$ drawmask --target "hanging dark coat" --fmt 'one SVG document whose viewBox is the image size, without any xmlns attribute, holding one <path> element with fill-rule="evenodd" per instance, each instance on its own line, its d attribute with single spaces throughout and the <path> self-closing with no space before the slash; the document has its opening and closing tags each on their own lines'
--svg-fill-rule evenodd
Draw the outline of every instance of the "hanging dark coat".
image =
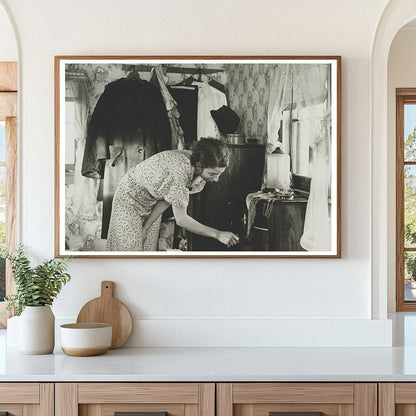
<svg viewBox="0 0 416 416">
<path fill-rule="evenodd" d="M 114 192 L 121 178 L 132 168 L 145 159 L 161 151 L 171 149 L 171 132 L 166 110 L 160 90 L 146 81 L 135 78 L 123 78 L 108 84 L 99 99 L 94 110 L 88 125 L 86 142 L 82 165 L 82 175 L 87 177 L 103 179 L 102 185 L 103 197 L 102 231 L 101 238 L 107 238 L 108 229 Z"/>
</svg>

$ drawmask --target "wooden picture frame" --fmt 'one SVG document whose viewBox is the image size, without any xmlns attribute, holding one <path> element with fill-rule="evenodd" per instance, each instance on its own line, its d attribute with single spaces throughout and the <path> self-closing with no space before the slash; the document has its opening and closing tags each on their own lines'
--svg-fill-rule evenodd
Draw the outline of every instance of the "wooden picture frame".
<svg viewBox="0 0 416 416">
<path fill-rule="evenodd" d="M 201 258 L 338 258 L 341 254 L 341 58 L 337 56 L 171 56 L 55 56 L 55 253 L 57 257 L 69 255 L 80 257 Z M 229 154 L 229 163 L 217 172 L 203 170 L 213 167 L 188 161 L 192 143 L 206 137 L 219 139 Z M 142 227 L 157 200 L 166 200 L 175 206 L 163 213 L 160 227 L 158 218 L 143 235 Z M 188 215 L 209 228 L 193 228 L 185 221 L 185 228 L 177 227 L 178 206 L 187 210 Z M 120 196 L 132 198 L 122 215 Z M 166 188 L 168 181 L 180 189 L 180 199 L 170 185 Z M 186 158 L 186 176 L 178 161 Z M 146 184 L 142 180 L 145 171 L 151 172 Z M 175 193 L 174 202 L 165 192 Z M 138 197 L 140 191 L 146 194 L 144 199 Z M 160 154 L 181 148 L 179 152 Z M 207 140 L 214 146 L 220 142 Z M 123 221 L 124 232 L 118 228 Z"/>
<path fill-rule="evenodd" d="M 406 141 L 411 133 L 407 130 L 411 125 L 412 117 L 406 116 L 406 112 L 405 108 L 414 107 L 416 104 L 416 88 L 396 88 L 396 310 L 399 312 L 414 312 L 416 309 L 416 303 L 414 299 L 414 280 L 411 278 L 414 273 L 414 263 L 412 260 L 416 251 L 405 232 L 406 226 L 410 221 L 406 218 L 412 203 L 409 204 L 409 189 L 412 189 L 411 180 L 416 163 L 412 157 L 405 157 L 405 155 L 410 153 L 411 146 Z"/>
</svg>

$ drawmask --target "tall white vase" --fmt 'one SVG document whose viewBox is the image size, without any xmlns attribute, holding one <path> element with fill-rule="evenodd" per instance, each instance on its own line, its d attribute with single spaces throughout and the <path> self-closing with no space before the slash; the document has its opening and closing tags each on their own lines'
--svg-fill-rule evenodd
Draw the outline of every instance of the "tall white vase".
<svg viewBox="0 0 416 416">
<path fill-rule="evenodd" d="M 53 353 L 55 336 L 54 332 L 55 328 L 55 318 L 50 306 L 26 306 L 19 318 L 19 352 L 26 354 L 46 354 Z"/>
</svg>

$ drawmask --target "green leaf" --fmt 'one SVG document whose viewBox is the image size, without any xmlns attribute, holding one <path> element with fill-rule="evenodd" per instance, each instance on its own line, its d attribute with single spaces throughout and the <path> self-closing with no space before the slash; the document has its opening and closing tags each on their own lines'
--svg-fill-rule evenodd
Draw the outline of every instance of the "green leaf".
<svg viewBox="0 0 416 416">
<path fill-rule="evenodd" d="M 4 249 L 0 249 L 0 257 L 7 259 L 10 263 L 14 280 L 16 284 L 16 293 L 8 296 L 6 299 L 7 307 L 15 309 L 16 315 L 20 315 L 25 306 L 36 306 L 51 305 L 63 287 L 72 278 L 68 272 L 68 258 L 46 260 L 33 268 L 23 246 L 21 244 L 14 252 L 8 252 Z"/>
</svg>

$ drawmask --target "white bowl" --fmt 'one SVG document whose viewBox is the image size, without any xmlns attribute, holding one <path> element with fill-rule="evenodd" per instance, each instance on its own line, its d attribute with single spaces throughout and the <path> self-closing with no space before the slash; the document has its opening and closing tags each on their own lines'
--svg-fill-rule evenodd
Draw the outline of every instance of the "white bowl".
<svg viewBox="0 0 416 416">
<path fill-rule="evenodd" d="M 102 323 L 72 323 L 70 324 L 65 324 L 60 326 L 60 334 L 61 348 L 65 354 L 75 356 L 89 356 L 102 354 L 108 350 L 111 346 L 112 336 L 112 327 L 110 324 Z"/>
</svg>

